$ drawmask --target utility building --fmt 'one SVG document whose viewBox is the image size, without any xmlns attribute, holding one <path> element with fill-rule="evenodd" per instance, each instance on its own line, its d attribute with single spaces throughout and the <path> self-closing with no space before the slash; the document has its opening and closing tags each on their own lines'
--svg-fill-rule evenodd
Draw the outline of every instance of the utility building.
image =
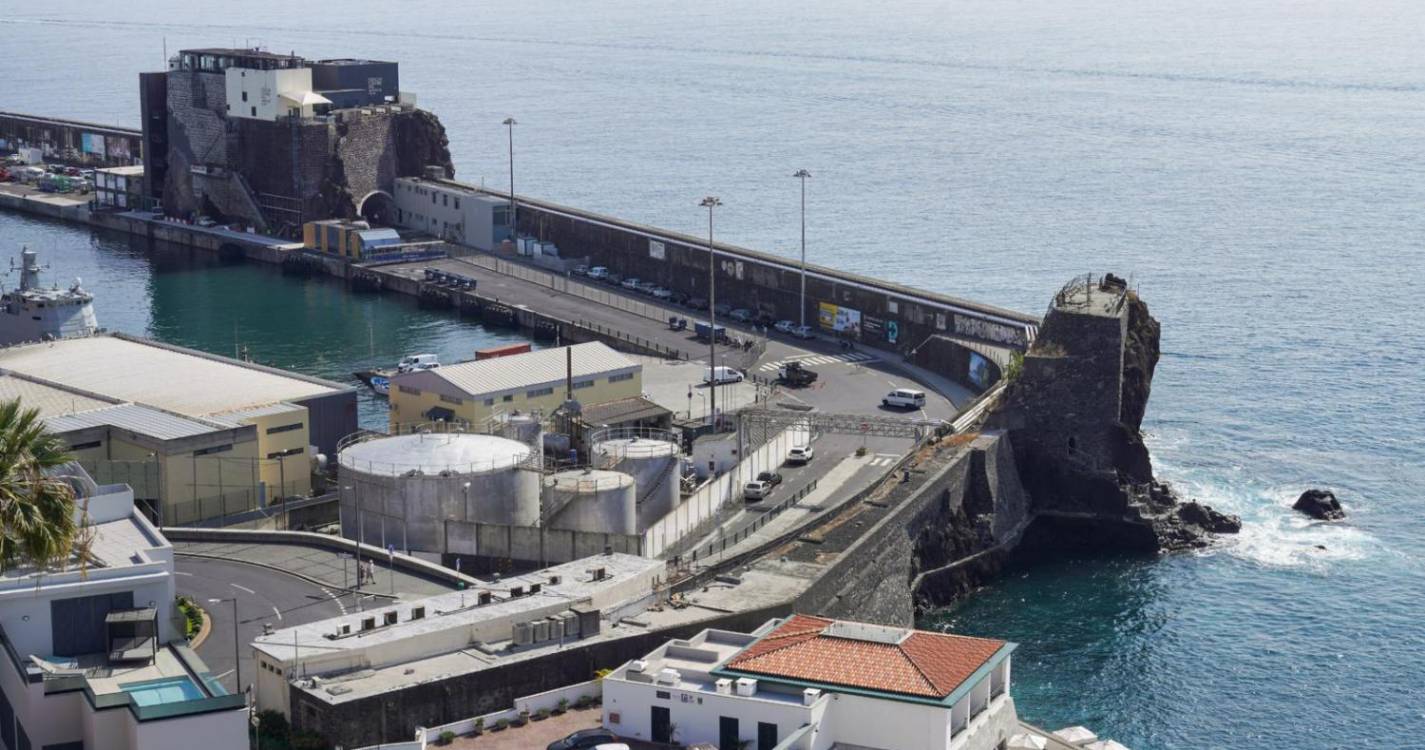
<svg viewBox="0 0 1425 750">
<path fill-rule="evenodd" d="M 0 398 L 19 398 L 24 406 L 38 408 L 51 429 L 67 441 L 78 460 L 100 481 L 129 483 L 164 525 L 172 525 L 232 514 L 270 504 L 279 497 L 308 495 L 314 454 L 335 455 L 336 441 L 357 430 L 355 390 L 349 386 L 115 333 L 0 349 Z"/>
<path fill-rule="evenodd" d="M 642 365 L 602 343 L 592 342 L 573 346 L 468 362 L 398 375 L 390 380 L 391 432 L 409 431 L 412 426 L 439 421 L 480 425 L 501 413 L 530 412 L 550 414 L 567 399 L 567 365 L 572 365 L 573 398 L 582 403 L 596 404 L 638 397 L 642 389 Z"/>
<path fill-rule="evenodd" d="M 490 251 L 506 239 L 512 238 L 510 223 L 510 205 L 508 200 L 480 192 L 455 182 L 439 179 L 402 178 L 395 180 L 396 225 L 424 232 L 448 241 Z"/>
</svg>

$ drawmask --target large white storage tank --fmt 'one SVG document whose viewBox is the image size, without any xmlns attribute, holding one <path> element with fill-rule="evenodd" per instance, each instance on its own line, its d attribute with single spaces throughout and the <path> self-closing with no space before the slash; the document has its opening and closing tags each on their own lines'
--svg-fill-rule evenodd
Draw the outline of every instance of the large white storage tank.
<svg viewBox="0 0 1425 750">
<path fill-rule="evenodd" d="M 553 474 L 547 481 L 545 498 L 546 506 L 554 512 L 549 522 L 549 527 L 599 533 L 638 534 L 637 522 L 635 480 L 627 474 L 615 471 L 588 469 L 576 469 Z"/>
<path fill-rule="evenodd" d="M 345 445 L 338 455 L 343 535 L 366 543 L 432 553 L 444 552 L 444 520 L 532 526 L 539 522 L 539 481 L 535 449 L 518 441 L 485 434 L 445 433 L 375 437 Z"/>
<path fill-rule="evenodd" d="M 636 484 L 637 518 L 640 528 L 644 528 L 675 509 L 680 501 L 680 447 L 675 437 L 670 431 L 648 428 L 612 428 L 595 433 L 591 438 L 591 463 L 601 469 L 614 470 L 632 476 Z"/>
</svg>

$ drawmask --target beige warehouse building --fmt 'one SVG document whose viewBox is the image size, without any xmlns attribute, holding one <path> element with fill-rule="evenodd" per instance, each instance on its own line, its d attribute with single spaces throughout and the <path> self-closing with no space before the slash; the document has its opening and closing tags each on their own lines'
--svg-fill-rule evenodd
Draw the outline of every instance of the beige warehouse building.
<svg viewBox="0 0 1425 750">
<path fill-rule="evenodd" d="M 51 430 L 66 439 L 77 458 L 100 483 L 128 483 L 163 525 L 176 525 L 237 513 L 270 504 L 275 498 L 309 494 L 313 452 L 334 455 L 337 440 L 357 430 L 355 392 L 350 386 L 133 337 L 113 334 L 0 348 L 0 399 L 19 398 L 24 406 L 37 408 Z"/>
<path fill-rule="evenodd" d="M 408 431 L 414 426 L 438 421 L 479 425 L 499 414 L 539 412 L 550 414 L 566 399 L 566 358 L 572 355 L 573 398 L 584 404 L 597 404 L 638 397 L 642 390 L 642 365 L 600 342 L 593 342 L 491 359 L 479 360 L 400 375 L 392 379 L 390 390 L 390 420 L 392 433 Z"/>
</svg>

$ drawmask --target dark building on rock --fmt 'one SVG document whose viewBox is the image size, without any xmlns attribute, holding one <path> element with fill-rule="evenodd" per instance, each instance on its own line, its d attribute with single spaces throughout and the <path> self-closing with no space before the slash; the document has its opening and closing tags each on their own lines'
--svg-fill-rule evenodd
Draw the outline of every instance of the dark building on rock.
<svg viewBox="0 0 1425 750">
<path fill-rule="evenodd" d="M 294 54 L 280 54 L 257 49 L 185 49 L 170 59 L 167 72 L 141 74 L 142 117 L 147 194 L 173 216 L 204 215 L 252 225 L 260 231 L 298 236 L 304 221 L 363 216 L 381 221 L 393 210 L 392 191 L 396 177 L 420 175 L 427 164 L 441 165 L 453 172 L 443 126 L 434 115 L 416 108 L 414 96 L 399 90 L 398 63 L 348 59 L 309 61 Z"/>
</svg>

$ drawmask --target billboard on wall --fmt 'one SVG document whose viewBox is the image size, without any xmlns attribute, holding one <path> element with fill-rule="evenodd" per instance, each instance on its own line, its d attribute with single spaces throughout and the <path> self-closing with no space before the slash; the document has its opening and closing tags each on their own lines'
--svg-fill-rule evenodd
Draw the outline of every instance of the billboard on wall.
<svg viewBox="0 0 1425 750">
<path fill-rule="evenodd" d="M 992 383 L 990 362 L 983 356 L 973 351 L 969 353 L 968 378 L 976 387 L 982 390 L 987 389 Z"/>
<path fill-rule="evenodd" d="M 89 133 L 81 133 L 81 145 L 83 153 L 93 154 L 103 157 L 105 154 L 105 138 L 101 135 Z"/>
<path fill-rule="evenodd" d="M 818 321 L 821 327 L 832 331 L 845 333 L 849 336 L 859 338 L 861 331 L 861 316 L 860 311 L 854 309 L 825 302 L 819 302 L 819 308 Z"/>
</svg>

